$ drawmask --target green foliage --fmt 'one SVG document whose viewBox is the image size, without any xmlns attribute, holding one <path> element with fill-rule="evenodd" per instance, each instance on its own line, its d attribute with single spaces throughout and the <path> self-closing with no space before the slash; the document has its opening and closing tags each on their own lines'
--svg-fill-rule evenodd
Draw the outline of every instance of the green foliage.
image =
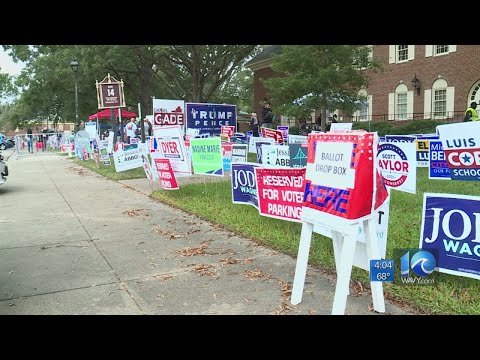
<svg viewBox="0 0 480 360">
<path fill-rule="evenodd" d="M 301 228 L 301 224 L 260 216 L 257 209 L 247 205 L 233 204 L 231 198 L 231 183 L 227 177 L 225 182 L 186 185 L 175 191 L 154 191 L 151 196 L 173 206 L 180 208 L 207 220 L 293 256 L 297 255 Z M 387 259 L 393 258 L 393 250 L 397 248 L 417 248 L 420 236 L 423 192 L 448 193 L 478 195 L 480 188 L 480 183 L 456 181 L 428 180 L 428 168 L 417 168 L 417 194 L 411 194 L 393 190 L 390 208 L 390 217 L 387 248 Z M 410 305 L 424 313 L 445 314 L 480 314 L 480 290 L 478 280 L 458 277 L 439 273 L 439 283 L 435 286 L 400 286 L 389 283 L 384 283 L 384 291 L 387 298 L 394 299 Z M 309 261 L 313 265 L 319 266 L 334 274 L 335 270 L 332 241 L 318 234 L 314 234 L 311 247 Z M 370 286 L 369 275 L 366 271 L 353 267 L 352 280 L 361 282 L 366 289 Z"/>
<path fill-rule="evenodd" d="M 380 65 L 375 61 L 369 59 L 370 48 L 350 45 L 293 45 L 291 46 L 282 46 L 282 53 L 273 58 L 272 69 L 285 76 L 265 80 L 265 84 L 271 97 L 272 104 L 282 114 L 299 118 L 309 117 L 313 109 L 340 109 L 347 113 L 351 113 L 356 107 L 355 102 L 362 99 L 358 94 L 358 90 L 363 86 L 367 85 L 367 78 L 360 69 L 372 68 L 376 69 Z"/>
<path fill-rule="evenodd" d="M 166 46 L 152 45 L 38 45 L 31 46 L 19 45 L 10 45 L 3 48 L 10 50 L 12 58 L 24 61 L 26 66 L 16 81 L 16 85 L 21 91 L 21 95 L 8 118 L 13 127 L 19 126 L 28 121 L 71 122 L 75 120 L 75 85 L 74 74 L 70 66 L 70 61 L 75 59 L 79 62 L 78 73 L 79 119 L 85 121 L 90 114 L 98 111 L 95 83 L 110 74 L 118 80 L 124 80 L 125 97 L 128 110 L 136 112 L 138 102 L 142 107 L 142 115 L 152 113 L 152 97 L 182 99 L 189 101 L 207 101 L 219 91 L 218 101 L 222 102 L 220 88 L 226 95 L 246 98 L 250 95 L 241 95 L 242 90 L 236 91 L 221 87 L 244 63 L 255 49 L 255 45 L 173 45 Z M 247 76 L 238 73 L 239 87 L 248 86 Z"/>
<path fill-rule="evenodd" d="M 380 136 L 389 135 L 398 135 L 421 134 L 427 134 L 436 133 L 436 126 L 439 125 L 445 124 L 446 122 L 434 120 L 413 120 L 400 123 L 396 122 L 394 127 L 394 123 L 386 122 L 364 122 L 359 122 L 353 123 L 352 128 L 356 130 L 361 129 L 373 132 L 377 131 Z"/>
</svg>

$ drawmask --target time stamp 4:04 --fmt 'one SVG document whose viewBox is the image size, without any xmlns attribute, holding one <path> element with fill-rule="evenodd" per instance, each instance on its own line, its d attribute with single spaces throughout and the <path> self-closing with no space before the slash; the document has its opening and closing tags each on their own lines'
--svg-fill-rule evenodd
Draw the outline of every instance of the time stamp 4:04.
<svg viewBox="0 0 480 360">
<path fill-rule="evenodd" d="M 385 282 L 394 282 L 394 260 L 370 260 L 370 281 L 372 282 L 376 281 Z"/>
</svg>

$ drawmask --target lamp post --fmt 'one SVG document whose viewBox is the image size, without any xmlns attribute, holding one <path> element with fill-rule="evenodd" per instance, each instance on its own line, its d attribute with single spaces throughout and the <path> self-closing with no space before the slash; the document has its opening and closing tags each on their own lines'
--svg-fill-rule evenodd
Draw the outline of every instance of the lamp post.
<svg viewBox="0 0 480 360">
<path fill-rule="evenodd" d="M 412 85 L 417 91 L 417 95 L 420 95 L 420 82 L 418 78 L 416 77 L 416 73 L 411 81 Z"/>
<path fill-rule="evenodd" d="M 79 65 L 79 62 L 76 60 L 71 60 L 70 65 L 74 74 L 75 80 L 75 115 L 77 131 L 79 130 L 79 124 L 78 103 L 78 78 L 77 74 Z"/>
</svg>

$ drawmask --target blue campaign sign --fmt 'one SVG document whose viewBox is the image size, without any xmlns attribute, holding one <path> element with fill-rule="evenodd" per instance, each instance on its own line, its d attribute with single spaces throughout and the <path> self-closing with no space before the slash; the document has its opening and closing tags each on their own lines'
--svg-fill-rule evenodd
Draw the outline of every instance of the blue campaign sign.
<svg viewBox="0 0 480 360">
<path fill-rule="evenodd" d="M 232 192 L 232 199 L 233 203 L 242 204 L 249 204 L 258 209 L 258 204 L 257 185 L 254 168 L 258 166 L 257 164 L 249 163 L 232 163 L 231 166 Z"/>
<path fill-rule="evenodd" d="M 480 197 L 461 195 L 424 193 L 422 228 L 420 242 L 420 248 L 426 250 L 433 250 L 438 252 L 437 267 L 440 272 L 460 276 L 480 279 L 480 227 L 480 208 Z"/>
<path fill-rule="evenodd" d="M 442 143 L 440 140 L 430 140 L 429 145 L 429 179 L 445 179 L 450 180 L 450 171 L 446 160 L 445 153 L 443 150 Z"/>
<path fill-rule="evenodd" d="M 416 138 L 416 136 L 410 135 L 386 135 L 385 138 L 385 142 L 415 142 Z"/>
<path fill-rule="evenodd" d="M 237 126 L 236 105 L 215 104 L 203 103 L 185 103 L 187 123 L 187 129 L 198 129 L 201 134 L 208 133 L 212 136 L 221 133 L 221 126 Z"/>
<path fill-rule="evenodd" d="M 267 142 L 262 142 L 260 141 L 255 143 L 256 149 L 257 159 L 257 163 L 259 164 L 263 164 L 262 145 L 271 145 L 271 143 Z"/>
<path fill-rule="evenodd" d="M 308 148 L 307 144 L 289 144 L 290 163 L 290 167 L 296 168 L 301 167 L 306 167 L 307 163 L 307 158 Z"/>
</svg>

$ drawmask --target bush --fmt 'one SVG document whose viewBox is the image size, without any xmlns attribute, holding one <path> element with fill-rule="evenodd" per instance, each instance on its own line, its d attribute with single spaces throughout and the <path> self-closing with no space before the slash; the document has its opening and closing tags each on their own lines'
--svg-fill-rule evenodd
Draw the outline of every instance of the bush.
<svg viewBox="0 0 480 360">
<path fill-rule="evenodd" d="M 400 135 L 419 134 L 436 133 L 436 126 L 448 123 L 444 121 L 430 120 L 415 120 L 411 121 L 402 122 L 399 126 L 398 122 L 394 123 L 386 122 L 371 122 L 369 127 L 369 122 L 357 122 L 353 124 L 352 128 L 357 130 L 362 129 L 373 132 L 377 131 L 380 136 L 389 135 Z"/>
</svg>

